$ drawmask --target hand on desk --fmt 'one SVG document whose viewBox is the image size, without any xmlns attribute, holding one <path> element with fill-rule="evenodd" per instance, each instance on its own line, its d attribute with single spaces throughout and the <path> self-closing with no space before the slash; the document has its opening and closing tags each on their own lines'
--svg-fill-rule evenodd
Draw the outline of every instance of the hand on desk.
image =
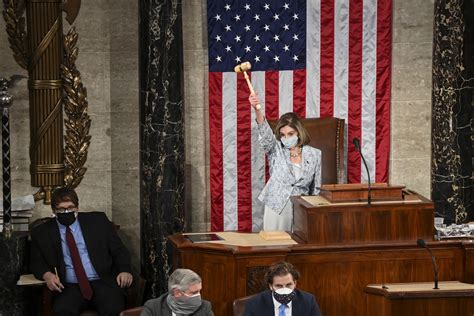
<svg viewBox="0 0 474 316">
<path fill-rule="evenodd" d="M 57 276 L 54 274 L 50 272 L 47 272 L 43 274 L 43 279 L 46 283 L 47 286 L 49 290 L 54 291 L 62 292 L 62 289 L 64 289 L 64 287 Z"/>
<path fill-rule="evenodd" d="M 130 273 L 126 272 L 121 272 L 117 277 L 117 282 L 119 286 L 119 287 L 124 288 L 128 287 L 132 284 L 133 278 L 133 277 Z"/>
</svg>

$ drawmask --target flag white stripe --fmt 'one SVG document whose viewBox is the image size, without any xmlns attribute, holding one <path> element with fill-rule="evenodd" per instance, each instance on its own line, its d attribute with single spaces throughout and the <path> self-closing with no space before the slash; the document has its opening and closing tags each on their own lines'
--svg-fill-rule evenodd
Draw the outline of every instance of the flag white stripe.
<svg viewBox="0 0 474 316">
<path fill-rule="evenodd" d="M 348 77 L 349 67 L 348 63 L 349 31 L 349 2 L 345 0 L 335 0 L 334 15 L 334 113 L 334 117 L 343 118 L 347 123 L 348 103 Z"/>
<path fill-rule="evenodd" d="M 377 0 L 366 0 L 363 4 L 363 28 L 362 51 L 362 97 L 361 126 L 362 150 L 368 166 L 372 182 L 375 178 L 375 145 L 376 139 L 375 135 L 376 115 L 376 60 L 377 46 L 376 48 L 377 38 Z M 367 182 L 367 176 L 364 167 L 361 165 L 361 176 L 362 182 Z"/>
<path fill-rule="evenodd" d="M 252 231 L 257 232 L 263 229 L 263 217 L 264 205 L 257 199 L 265 184 L 265 154 L 258 141 L 258 131 L 257 124 L 255 120 L 255 113 L 252 109 L 251 115 L 252 133 L 251 143 L 252 142 L 252 185 Z M 252 72 L 252 83 L 262 105 L 262 112 L 265 116 L 264 108 L 265 110 L 265 71 Z"/>
<path fill-rule="evenodd" d="M 238 217 L 237 196 L 238 192 L 237 183 L 237 143 L 236 145 L 237 137 L 236 129 L 237 123 L 236 84 L 237 80 L 236 73 L 233 72 L 223 73 L 222 82 L 223 87 L 222 100 L 223 105 L 222 116 L 223 162 L 223 187 L 224 196 L 223 203 L 223 212 L 224 230 L 238 230 Z"/>
<path fill-rule="evenodd" d="M 307 18 L 306 26 L 307 30 L 306 35 L 306 94 L 306 117 L 311 118 L 320 116 L 320 51 L 320 0 L 307 1 Z"/>
<path fill-rule="evenodd" d="M 280 116 L 288 112 L 293 112 L 293 71 L 280 71 L 279 74 L 279 116 Z"/>
</svg>

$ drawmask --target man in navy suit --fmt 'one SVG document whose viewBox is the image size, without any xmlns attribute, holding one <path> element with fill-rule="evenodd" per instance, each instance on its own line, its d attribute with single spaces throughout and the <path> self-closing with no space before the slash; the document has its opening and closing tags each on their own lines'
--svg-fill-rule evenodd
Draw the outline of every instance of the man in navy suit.
<svg viewBox="0 0 474 316">
<path fill-rule="evenodd" d="M 299 273 L 289 262 L 278 262 L 271 265 L 265 276 L 265 280 L 270 289 L 260 293 L 247 302 L 244 316 L 289 316 L 293 315 L 298 316 L 321 316 L 320 310 L 315 298 L 312 294 L 296 289 L 297 280 L 299 279 Z"/>
<path fill-rule="evenodd" d="M 54 191 L 51 200 L 51 205 L 54 217 L 33 229 L 31 239 L 31 269 L 36 278 L 44 280 L 48 288 L 54 293 L 53 315 L 79 315 L 81 311 L 91 306 L 95 308 L 100 315 L 117 315 L 125 308 L 125 288 L 129 287 L 133 279 L 131 272 L 130 259 L 129 253 L 118 236 L 113 225 L 102 212 L 79 212 L 79 199 L 73 188 L 61 187 Z"/>
</svg>

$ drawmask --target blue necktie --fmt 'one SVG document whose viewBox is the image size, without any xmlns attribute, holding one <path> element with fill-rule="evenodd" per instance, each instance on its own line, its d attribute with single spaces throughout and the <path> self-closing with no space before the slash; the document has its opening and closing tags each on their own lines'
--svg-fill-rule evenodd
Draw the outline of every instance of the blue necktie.
<svg viewBox="0 0 474 316">
<path fill-rule="evenodd" d="M 283 304 L 281 304 L 279 308 L 279 316 L 286 316 L 285 309 L 287 305 Z"/>
</svg>

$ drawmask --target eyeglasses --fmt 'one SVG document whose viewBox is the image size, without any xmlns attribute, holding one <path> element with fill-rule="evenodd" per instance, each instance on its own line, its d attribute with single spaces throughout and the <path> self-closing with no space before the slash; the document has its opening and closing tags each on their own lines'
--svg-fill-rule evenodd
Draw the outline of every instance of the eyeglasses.
<svg viewBox="0 0 474 316">
<path fill-rule="evenodd" d="M 69 213 L 77 211 L 77 208 L 76 207 L 72 207 L 70 208 L 63 208 L 55 209 L 55 212 L 58 213 Z"/>
</svg>

